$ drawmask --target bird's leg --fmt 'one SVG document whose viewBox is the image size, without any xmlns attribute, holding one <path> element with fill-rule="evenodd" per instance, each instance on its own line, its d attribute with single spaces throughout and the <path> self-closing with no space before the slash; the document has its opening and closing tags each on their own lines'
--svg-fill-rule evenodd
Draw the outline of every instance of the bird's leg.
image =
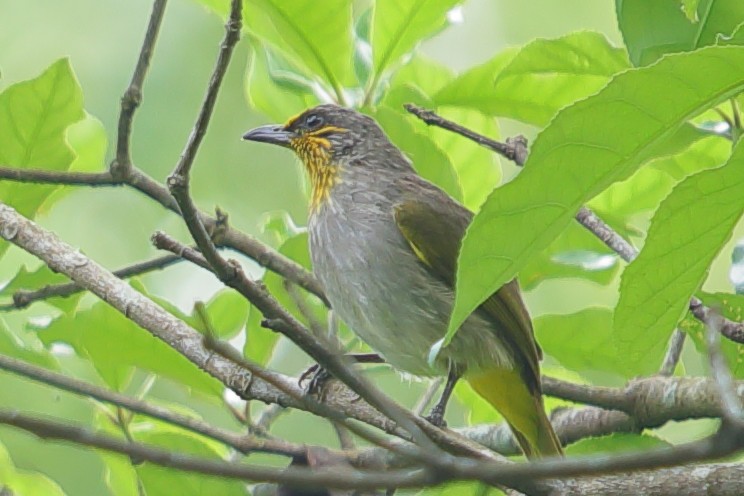
<svg viewBox="0 0 744 496">
<path fill-rule="evenodd" d="M 332 375 L 321 366 L 316 363 L 303 372 L 298 380 L 298 384 L 301 388 L 304 382 L 309 378 L 307 389 L 308 394 L 313 394 L 321 390 L 323 385 Z M 363 353 L 359 354 L 347 354 L 345 357 L 357 363 L 385 363 L 384 359 L 379 355 L 375 353 Z"/>
<path fill-rule="evenodd" d="M 437 427 L 447 427 L 444 418 L 446 407 L 456 384 L 460 378 L 461 374 L 454 365 L 450 365 L 446 383 L 439 400 L 430 411 L 429 415 L 424 418 Z"/>
</svg>

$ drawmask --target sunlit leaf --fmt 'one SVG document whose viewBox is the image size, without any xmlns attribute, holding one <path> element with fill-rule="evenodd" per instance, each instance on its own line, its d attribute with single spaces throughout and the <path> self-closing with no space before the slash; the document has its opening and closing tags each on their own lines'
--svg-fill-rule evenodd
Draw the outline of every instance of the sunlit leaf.
<svg viewBox="0 0 744 496">
<path fill-rule="evenodd" d="M 600 93 L 563 110 L 536 139 L 523 172 L 515 179 L 490 196 L 468 230 L 459 256 L 456 299 L 448 333 L 448 339 L 470 313 L 496 290 L 516 275 L 532 256 L 553 241 L 571 220 L 580 206 L 613 183 L 627 178 L 636 168 L 656 155 L 660 144 L 690 118 L 744 90 L 744 47 L 708 47 L 691 53 L 672 55 L 649 67 L 627 71 L 615 77 Z"/>
<path fill-rule="evenodd" d="M 619 298 L 614 317 L 614 341 L 620 354 L 631 364 L 650 356 L 662 356 L 670 333 L 686 312 L 690 298 L 706 278 L 712 261 L 731 236 L 734 227 L 744 211 L 744 202 L 741 193 L 744 189 L 744 145 L 740 143 L 734 149 L 728 163 L 722 167 L 702 172 L 689 177 L 678 185 L 662 203 L 654 217 L 644 246 L 639 255 L 623 272 Z"/>
<path fill-rule="evenodd" d="M 0 93 L 0 165 L 21 168 L 35 168 L 60 171 L 69 169 L 75 157 L 66 140 L 65 134 L 68 127 L 83 117 L 82 92 L 67 59 L 60 59 L 49 67 L 39 77 L 12 85 Z M 24 184 L 3 180 L 0 184 L 0 200 L 12 206 L 24 216 L 33 218 L 37 210 L 56 187 Z M 0 244 L 0 255 L 7 247 L 7 243 L 3 240 Z"/>
<path fill-rule="evenodd" d="M 34 495 L 55 496 L 66 496 L 62 489 L 56 482 L 40 472 L 17 468 L 5 447 L 0 443 L 0 493 L 7 494 L 10 496 L 30 496 Z"/>
<path fill-rule="evenodd" d="M 559 109 L 602 88 L 612 76 L 629 67 L 624 50 L 612 47 L 604 36 L 594 32 L 579 32 L 551 40 L 539 39 L 529 43 L 516 53 L 510 50 L 501 53 L 490 61 L 463 74 L 440 90 L 433 98 L 439 104 L 471 107 L 491 115 L 507 117 L 538 125 L 545 125 Z"/>
<path fill-rule="evenodd" d="M 324 81 L 340 96 L 343 85 L 351 83 L 353 78 L 352 61 L 353 50 L 351 9 L 353 4 L 348 0 L 330 0 L 319 3 L 313 0 L 297 0 L 290 2 L 279 0 L 255 0 L 244 3 L 244 25 L 252 32 L 289 56 L 295 64 L 306 68 L 317 77 Z"/>
<path fill-rule="evenodd" d="M 744 3 L 739 0 L 699 0 L 699 2 L 684 2 L 684 9 L 675 1 L 616 0 L 618 23 L 633 64 L 638 66 L 651 64 L 665 54 L 693 50 L 715 43 L 718 35 L 730 35 L 744 19 Z"/>
<path fill-rule="evenodd" d="M 318 97 L 310 90 L 311 81 L 304 79 L 304 76 L 290 66 L 285 66 L 283 60 L 268 49 L 261 46 L 251 45 L 251 50 L 245 84 L 247 98 L 250 105 L 270 118 L 273 122 L 282 122 L 305 109 L 318 103 Z"/>
<path fill-rule="evenodd" d="M 397 62 L 404 55 L 410 51 L 425 38 L 435 33 L 445 26 L 447 22 L 447 12 L 462 0 L 377 0 L 374 5 L 371 40 L 372 44 L 375 76 L 376 83 L 386 69 Z"/>
</svg>

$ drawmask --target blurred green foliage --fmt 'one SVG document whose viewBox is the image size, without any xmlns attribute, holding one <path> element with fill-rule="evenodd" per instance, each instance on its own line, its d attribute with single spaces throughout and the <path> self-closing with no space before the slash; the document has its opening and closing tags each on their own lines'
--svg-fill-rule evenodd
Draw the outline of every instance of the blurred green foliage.
<svg viewBox="0 0 744 496">
<path fill-rule="evenodd" d="M 744 103 L 744 3 L 735 0 L 499 1 L 417 0 L 245 1 L 243 34 L 194 169 L 193 194 L 204 211 L 218 205 L 230 213 L 230 224 L 260 238 L 308 268 L 305 187 L 301 169 L 283 151 L 240 144 L 241 133 L 262 121 L 281 122 L 309 106 L 330 101 L 354 107 L 375 117 L 422 174 L 478 213 L 461 253 L 456 323 L 500 284 L 519 274 L 552 375 L 604 386 L 659 368 L 668 338 L 677 324 L 692 336 L 697 351 L 687 353 L 683 369 L 700 374 L 700 354 L 705 352 L 702 326 L 683 311 L 695 292 L 730 318 L 741 320 L 743 304 L 732 292 L 728 271 L 741 271 L 744 250 L 732 248 L 742 234 L 742 144 L 731 150 L 740 130 L 726 129 L 714 107 L 729 116 Z M 101 172 L 114 153 L 118 101 L 129 79 L 149 13 L 149 2 L 0 2 L 0 166 Z M 0 315 L 0 352 L 132 395 L 226 428 L 246 429 L 225 407 L 223 386 L 102 302 L 80 294 Z M 179 0 L 170 4 L 135 123 L 132 144 L 135 164 L 160 181 L 169 173 L 192 126 L 215 56 L 229 2 L 223 0 Z M 0 181 L 0 200 L 51 229 L 103 265 L 116 268 L 156 255 L 147 238 L 158 228 L 187 238 L 181 220 L 131 190 L 46 186 Z M 138 484 L 148 494 L 248 494 L 245 484 L 130 463 L 125 457 L 43 441 L 0 426 L 0 481 L 18 494 L 138 494 Z M 247 357 L 285 373 L 297 374 L 310 363 L 291 343 L 260 326 L 261 314 L 196 268 L 180 265 L 133 280 L 131 284 L 201 332 L 207 327 L 242 348 Z M 145 417 L 122 415 L 114 409 L 0 371 L 0 405 L 49 416 L 170 449 L 220 459 L 232 454 L 212 441 Z M 512 181 L 516 169 L 477 145 L 444 130 L 427 127 L 401 109 L 407 101 L 422 105 L 494 139 L 521 131 L 534 141 L 525 171 Z M 7 304 L 17 289 L 33 289 L 65 280 L 30 257 L 0 241 L 0 304 Z M 243 258 L 242 262 L 300 320 L 324 332 L 330 318 L 317 300 Z M 638 261 L 625 270 L 617 255 L 570 219 L 578 206 L 586 202 L 618 231 L 642 248 Z M 324 421 L 293 411 L 275 422 L 272 434 L 300 442 L 334 445 L 335 439 Z M 568 449 L 577 454 L 643 449 L 667 443 L 660 432 L 584 440 Z M 490 408 L 463 384 L 448 415 L 450 425 L 500 420 Z M 380 387 L 410 408 L 426 384 L 401 380 L 385 366 L 368 370 Z M 455 484 L 425 494 L 486 494 L 477 484 Z M 723 343 L 737 377 L 743 377 L 739 346 Z M 366 350 L 341 323 L 337 334 L 347 349 Z M 286 465 L 286 459 L 253 454 L 255 461 Z M 263 408 L 255 405 L 250 413 L 255 421 Z M 685 438 L 683 426 L 669 437 Z"/>
</svg>

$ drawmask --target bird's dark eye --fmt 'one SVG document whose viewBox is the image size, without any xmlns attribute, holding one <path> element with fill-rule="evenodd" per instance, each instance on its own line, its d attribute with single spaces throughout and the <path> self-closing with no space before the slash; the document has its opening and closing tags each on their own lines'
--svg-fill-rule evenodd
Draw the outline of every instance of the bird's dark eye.
<svg viewBox="0 0 744 496">
<path fill-rule="evenodd" d="M 308 116 L 305 121 L 306 126 L 310 129 L 314 129 L 320 127 L 323 123 L 324 122 L 322 117 L 321 117 L 317 115 L 313 114 L 309 116 Z"/>
</svg>

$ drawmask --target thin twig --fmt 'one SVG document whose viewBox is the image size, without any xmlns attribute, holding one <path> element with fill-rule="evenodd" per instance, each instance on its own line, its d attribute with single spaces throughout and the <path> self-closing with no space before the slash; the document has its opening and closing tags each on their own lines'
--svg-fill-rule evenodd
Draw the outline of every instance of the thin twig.
<svg viewBox="0 0 744 496">
<path fill-rule="evenodd" d="M 154 47 L 162 21 L 167 0 L 155 0 L 153 6 L 147 29 L 131 81 L 121 100 L 121 109 L 119 117 L 116 156 L 109 169 L 113 178 L 126 178 L 132 167 L 130 148 L 130 137 L 134 114 L 141 102 L 143 85 L 150 63 Z"/>
<path fill-rule="evenodd" d="M 93 398 L 100 401 L 116 405 L 141 414 L 149 416 L 219 441 L 243 453 L 255 451 L 291 456 L 303 455 L 307 447 L 287 442 L 263 439 L 252 436 L 240 435 L 211 425 L 195 418 L 176 413 L 161 407 L 102 388 L 4 355 L 0 355 L 0 369 L 12 372 L 42 383 L 47 384 L 72 393 Z"/>
<path fill-rule="evenodd" d="M 429 383 L 428 387 L 419 399 L 415 405 L 412 410 L 416 415 L 422 415 L 424 411 L 428 408 L 435 396 L 439 388 L 444 381 L 444 377 L 437 377 Z"/>
<path fill-rule="evenodd" d="M 519 166 L 523 165 L 527 156 L 527 140 L 522 136 L 518 136 L 507 140 L 506 143 L 502 143 L 477 133 L 454 122 L 443 118 L 434 112 L 417 106 L 413 104 L 405 104 L 404 108 L 427 124 L 436 126 L 453 132 L 461 135 L 497 153 L 514 162 Z"/>
<path fill-rule="evenodd" d="M 60 297 L 64 298 L 85 290 L 81 286 L 73 282 L 45 286 L 35 290 L 29 290 L 21 289 L 12 294 L 13 303 L 9 305 L 0 305 L 0 311 L 5 310 L 25 308 L 32 303 L 54 297 Z M 117 277 L 123 279 L 140 275 L 156 270 L 161 270 L 184 259 L 175 255 L 167 255 L 132 265 L 112 272 Z"/>
<path fill-rule="evenodd" d="M 679 362 L 683 350 L 686 337 L 686 333 L 676 328 L 670 339 L 664 359 L 658 373 L 663 376 L 672 376 L 676 367 Z"/>
<path fill-rule="evenodd" d="M 179 452 L 170 452 L 157 447 L 122 440 L 99 434 L 87 429 L 67 425 L 49 420 L 27 416 L 14 411 L 0 410 L 0 423 L 17 427 L 47 439 L 59 439 L 118 453 L 124 454 L 132 458 L 150 462 L 157 465 L 202 474 L 259 482 L 272 482 L 304 487 L 328 487 L 348 489 L 367 489 L 372 490 L 391 486 L 400 487 L 418 487 L 435 484 L 442 479 L 422 469 L 413 469 L 382 471 L 369 471 L 316 468 L 311 469 L 298 467 L 282 468 L 255 466 L 223 460 L 208 459 L 196 457 Z"/>
<path fill-rule="evenodd" d="M 37 169 L 24 169 L 8 166 L 0 166 L 0 179 L 10 180 L 15 182 L 83 186 L 113 186 L 121 184 L 121 182 L 113 179 L 111 173 L 107 171 L 98 173 L 81 172 L 71 171 L 60 171 Z"/>
</svg>

